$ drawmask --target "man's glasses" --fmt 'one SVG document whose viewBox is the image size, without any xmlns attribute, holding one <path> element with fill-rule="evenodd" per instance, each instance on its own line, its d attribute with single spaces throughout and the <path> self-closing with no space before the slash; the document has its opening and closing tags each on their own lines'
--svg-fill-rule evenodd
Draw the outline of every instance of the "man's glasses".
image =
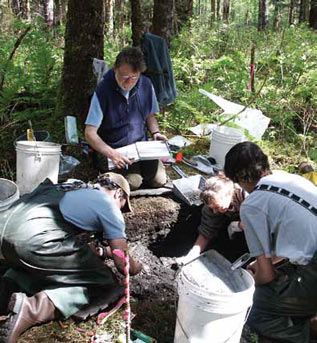
<svg viewBox="0 0 317 343">
<path fill-rule="evenodd" d="M 134 81 L 138 80 L 139 76 L 140 75 L 136 76 L 122 75 L 120 75 L 120 79 L 121 78 L 126 81 L 130 80 L 130 79 Z"/>
</svg>

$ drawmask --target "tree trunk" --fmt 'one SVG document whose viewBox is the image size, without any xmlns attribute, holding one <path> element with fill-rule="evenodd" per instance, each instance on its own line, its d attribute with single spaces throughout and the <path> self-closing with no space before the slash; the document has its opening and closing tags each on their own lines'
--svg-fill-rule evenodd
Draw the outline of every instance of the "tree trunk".
<svg viewBox="0 0 317 343">
<path fill-rule="evenodd" d="M 54 0 L 45 0 L 43 1 L 44 11 L 44 19 L 48 26 L 52 26 L 53 25 L 54 15 Z"/>
<path fill-rule="evenodd" d="M 19 15 L 20 9 L 20 2 L 17 0 L 10 0 L 8 3 L 11 9 L 13 14 L 18 15 Z"/>
<path fill-rule="evenodd" d="M 311 0 L 311 5 L 309 19 L 309 26 L 315 30 L 317 30 L 317 0 Z"/>
<path fill-rule="evenodd" d="M 230 6 L 230 0 L 224 0 L 223 3 L 223 20 L 224 22 L 228 22 L 229 18 Z"/>
<path fill-rule="evenodd" d="M 245 13 L 244 20 L 244 26 L 246 27 L 248 25 L 249 17 L 249 10 L 247 9 Z"/>
<path fill-rule="evenodd" d="M 274 14 L 273 25 L 273 29 L 278 29 L 280 24 L 280 7 L 279 0 L 275 0 Z"/>
<path fill-rule="evenodd" d="M 289 25 L 293 25 L 294 23 L 294 18 L 295 4 L 295 0 L 290 0 L 289 16 Z"/>
<path fill-rule="evenodd" d="M 210 3 L 210 18 L 212 24 L 215 21 L 216 17 L 216 2 L 215 0 L 211 0 Z"/>
<path fill-rule="evenodd" d="M 113 39 L 114 35 L 114 0 L 106 0 L 105 3 L 105 9 L 106 21 L 107 35 L 110 40 Z"/>
<path fill-rule="evenodd" d="M 152 30 L 153 34 L 160 36 L 164 38 L 168 44 L 172 36 L 173 27 L 174 11 L 174 7 L 173 0 L 154 0 L 154 6 L 152 26 Z"/>
<path fill-rule="evenodd" d="M 268 24 L 268 0 L 259 0 L 259 4 L 258 23 L 258 31 L 261 31 L 266 29 Z"/>
<path fill-rule="evenodd" d="M 217 0 L 216 14 L 217 20 L 220 20 L 220 12 L 221 0 Z"/>
<path fill-rule="evenodd" d="M 65 22 L 65 20 L 67 9 L 67 4 L 68 0 L 54 0 L 54 25 L 57 26 L 58 26 Z"/>
<path fill-rule="evenodd" d="M 20 9 L 21 17 L 24 19 L 30 20 L 30 1 L 28 0 L 20 0 Z"/>
<path fill-rule="evenodd" d="M 309 20 L 309 0 L 300 0 L 299 18 L 299 23 L 301 23 Z"/>
<path fill-rule="evenodd" d="M 83 124 L 88 110 L 91 95 L 96 85 L 96 78 L 93 73 L 92 61 L 94 57 L 103 59 L 104 36 L 104 0 L 69 0 L 68 5 L 66 30 L 65 35 L 65 40 L 64 61 L 61 84 L 56 112 L 57 118 L 62 118 L 68 115 L 77 116 Z"/>
<path fill-rule="evenodd" d="M 54 0 L 54 14 L 53 25 L 56 26 L 60 26 L 61 24 L 61 5 L 60 0 Z"/>
<path fill-rule="evenodd" d="M 123 31 L 124 25 L 124 17 L 125 19 L 124 12 L 124 0 L 116 0 L 115 3 L 115 9 L 116 7 L 115 16 L 115 26 L 117 33 L 119 33 Z"/>
<path fill-rule="evenodd" d="M 133 46 L 140 47 L 141 45 L 142 36 L 144 32 L 144 28 L 142 12 L 141 5 L 141 0 L 130 0 L 131 8 L 131 16 L 132 36 Z"/>
<path fill-rule="evenodd" d="M 186 25 L 189 21 L 192 16 L 193 12 L 193 0 L 177 0 L 175 1 L 176 23 L 177 31 L 180 32 L 184 25 Z"/>
</svg>

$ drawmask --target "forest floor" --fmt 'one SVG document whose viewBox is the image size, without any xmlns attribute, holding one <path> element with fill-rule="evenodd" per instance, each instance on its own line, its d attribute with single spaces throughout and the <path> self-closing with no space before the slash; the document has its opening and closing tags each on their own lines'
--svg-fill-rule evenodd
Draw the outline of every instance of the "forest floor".
<svg viewBox="0 0 317 343">
<path fill-rule="evenodd" d="M 149 196 L 133 197 L 131 201 L 134 212 L 124 214 L 126 222 L 126 229 L 129 241 L 129 248 L 133 256 L 143 264 L 143 271 L 138 275 L 131 278 L 132 310 L 132 327 L 156 339 L 158 343 L 173 343 L 177 311 L 177 299 L 178 301 L 176 278 L 179 271 L 175 258 L 186 254 L 195 241 L 200 220 L 201 207 L 189 206 L 185 204 L 171 193 L 164 196 Z M 72 319 L 60 322 L 53 322 L 37 327 L 32 328 L 21 336 L 19 343 L 27 343 L 31 342 L 38 343 L 69 342 L 87 343 L 95 333 L 101 334 L 108 333 L 112 335 L 111 342 L 115 342 L 120 333 L 124 333 L 123 308 L 121 308 L 102 325 L 97 325 L 96 317 L 92 317 L 85 321 L 79 322 Z M 233 240 L 229 240 L 226 231 L 210 244 L 210 248 L 215 249 L 232 262 L 247 250 L 243 234 L 237 234 Z M 75 178 L 84 179 L 89 175 L 89 179 L 93 179 L 95 171 L 84 161 L 70 176 Z M 241 338 L 241 343 L 257 343 L 257 336 L 245 326 Z M 174 179 L 173 170 L 169 166 L 167 170 L 169 175 Z M 182 167 L 187 173 L 194 172 Z"/>
</svg>

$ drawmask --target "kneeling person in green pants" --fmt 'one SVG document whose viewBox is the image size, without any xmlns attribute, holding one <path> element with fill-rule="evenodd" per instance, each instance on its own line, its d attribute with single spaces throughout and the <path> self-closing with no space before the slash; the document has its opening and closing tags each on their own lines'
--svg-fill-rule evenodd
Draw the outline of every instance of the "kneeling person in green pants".
<svg viewBox="0 0 317 343">
<path fill-rule="evenodd" d="M 110 269 L 106 267 L 101 258 L 102 252 L 79 239 L 82 232 L 98 232 L 110 245 L 108 255 L 112 257 L 118 270 L 123 273 L 124 262 L 110 252 L 115 249 L 127 250 L 124 219 L 120 210 L 126 205 L 130 210 L 129 196 L 130 190 L 127 180 L 122 176 L 114 173 L 107 173 L 100 176 L 93 185 L 82 184 L 77 190 L 71 185 L 69 191 L 64 185 L 53 185 L 48 179 L 40 185 L 31 193 L 25 195 L 0 215 L 0 246 L 5 260 L 11 267 L 2 278 L 0 300 L 0 315 L 6 316 L 0 323 L 0 342 L 15 343 L 20 335 L 33 325 L 41 324 L 59 317 L 68 318 L 90 303 L 93 295 L 104 294 L 111 289 L 119 286 Z M 130 274 L 134 275 L 140 272 L 142 268 L 141 264 L 130 258 Z M 19 289 L 21 293 L 14 293 L 15 289 Z"/>
</svg>

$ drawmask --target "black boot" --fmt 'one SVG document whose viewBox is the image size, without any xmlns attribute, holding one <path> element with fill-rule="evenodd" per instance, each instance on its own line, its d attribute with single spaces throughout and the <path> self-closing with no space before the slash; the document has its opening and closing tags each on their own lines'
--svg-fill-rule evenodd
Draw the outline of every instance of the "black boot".
<svg viewBox="0 0 317 343">
<path fill-rule="evenodd" d="M 310 319 L 310 336 L 311 340 L 314 340 L 312 341 L 317 342 L 317 315 L 316 315 Z"/>
<path fill-rule="evenodd" d="M 9 300 L 12 294 L 19 291 L 20 289 L 18 285 L 12 280 L 11 279 L 6 277 L 2 277 L 0 281 L 0 316 L 8 314 L 7 313 L 7 309 Z"/>
<path fill-rule="evenodd" d="M 40 292 L 31 297 L 27 297 L 24 293 L 13 293 L 9 301 L 8 308 L 8 318 L 0 323 L 0 343 L 16 343 L 20 335 L 32 326 L 42 324 L 50 321 L 56 318 L 56 309 L 54 305 L 47 296 L 45 292 Z"/>
</svg>

